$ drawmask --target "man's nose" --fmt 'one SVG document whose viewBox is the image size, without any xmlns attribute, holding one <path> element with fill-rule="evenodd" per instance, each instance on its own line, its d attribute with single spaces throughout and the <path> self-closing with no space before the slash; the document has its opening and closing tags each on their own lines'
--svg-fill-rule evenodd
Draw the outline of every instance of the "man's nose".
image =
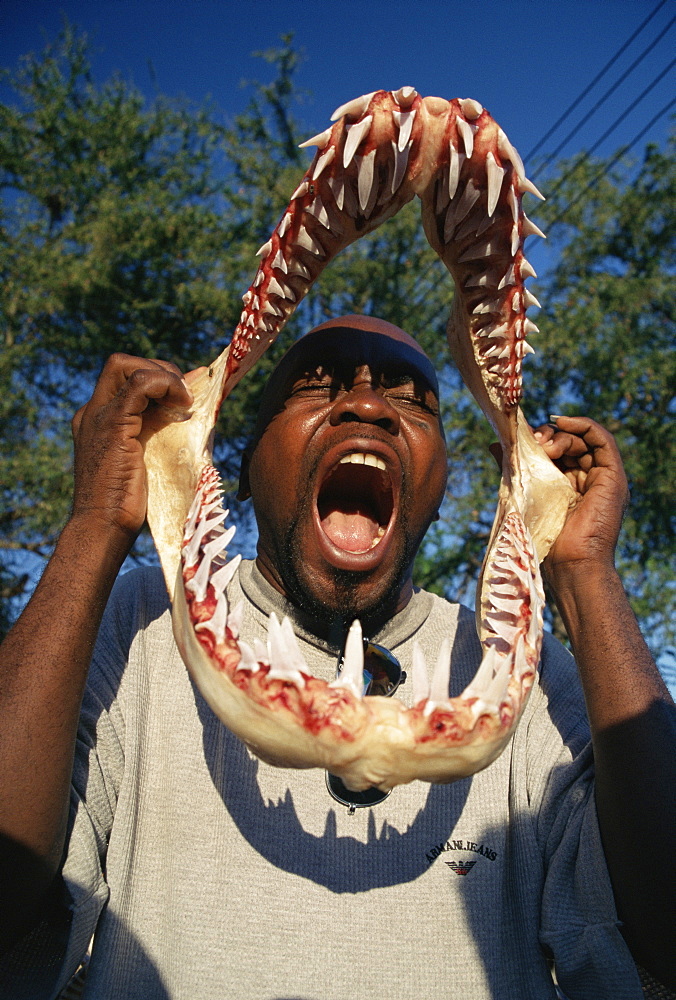
<svg viewBox="0 0 676 1000">
<path fill-rule="evenodd" d="M 330 419 L 331 424 L 335 425 L 348 422 L 370 423 L 381 427 L 389 433 L 394 434 L 398 433 L 400 424 L 399 413 L 389 400 L 380 393 L 370 382 L 365 380 L 354 384 L 350 390 L 341 394 L 331 410 Z"/>
</svg>

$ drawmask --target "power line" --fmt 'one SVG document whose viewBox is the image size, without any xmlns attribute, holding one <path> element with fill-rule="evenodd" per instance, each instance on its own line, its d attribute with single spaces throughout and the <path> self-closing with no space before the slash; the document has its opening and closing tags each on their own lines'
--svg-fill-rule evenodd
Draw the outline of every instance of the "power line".
<svg viewBox="0 0 676 1000">
<path fill-rule="evenodd" d="M 578 105 L 623 53 L 665 4 L 668 0 L 662 0 L 608 62 L 592 81 L 574 101 L 563 114 L 529 152 L 526 156 L 526 161 L 530 159 L 553 134 L 575 109 Z"/>
<path fill-rule="evenodd" d="M 547 197 L 550 198 L 558 191 L 565 182 L 589 157 L 633 110 L 641 101 L 663 78 L 676 64 L 676 58 L 674 58 L 670 64 L 661 72 L 619 116 L 599 138 L 592 147 L 585 151 L 581 159 L 576 162 L 557 182 L 555 186 L 552 190 L 547 192 Z"/>
<path fill-rule="evenodd" d="M 605 174 L 635 145 L 636 145 L 660 118 L 667 114 L 676 103 L 676 97 L 658 111 L 646 125 L 606 163 L 589 182 L 577 195 L 574 200 L 567 204 L 557 216 L 549 222 L 549 228 L 562 220 L 565 216 L 601 178 Z M 434 324 L 449 307 L 445 306 L 439 309 L 426 321 L 428 326 Z M 432 292 L 441 282 L 447 274 L 444 268 L 444 272 L 431 288 Z"/>
<path fill-rule="evenodd" d="M 555 218 L 548 223 L 550 228 L 565 217 L 565 216 L 599 180 L 606 173 L 641 139 L 652 126 L 676 104 L 676 98 L 674 98 L 657 113 L 631 141 L 620 149 L 608 163 L 604 165 L 601 169 L 577 195 L 573 201 L 569 202 Z"/>
<path fill-rule="evenodd" d="M 654 40 L 644 50 L 618 80 L 613 83 L 610 87 L 591 109 L 565 137 L 553 152 L 539 165 L 531 175 L 533 179 L 538 176 L 561 151 L 567 143 L 583 126 L 592 116 L 627 78 L 639 64 L 652 50 L 670 29 L 676 21 L 675 16 Z"/>
</svg>

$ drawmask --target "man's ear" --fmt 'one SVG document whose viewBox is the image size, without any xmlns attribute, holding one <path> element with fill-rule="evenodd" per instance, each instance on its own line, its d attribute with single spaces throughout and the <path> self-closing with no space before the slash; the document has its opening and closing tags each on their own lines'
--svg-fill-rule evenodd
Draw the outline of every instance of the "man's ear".
<svg viewBox="0 0 676 1000">
<path fill-rule="evenodd" d="M 239 486 L 236 498 L 238 501 L 242 502 L 250 498 L 251 494 L 249 480 L 249 470 L 251 458 L 251 446 L 247 445 L 242 454 L 240 469 Z"/>
</svg>

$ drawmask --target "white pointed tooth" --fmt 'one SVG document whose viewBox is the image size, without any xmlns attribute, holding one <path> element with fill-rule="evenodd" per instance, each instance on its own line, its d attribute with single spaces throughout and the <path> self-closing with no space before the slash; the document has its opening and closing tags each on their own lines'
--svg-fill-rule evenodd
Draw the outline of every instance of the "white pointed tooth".
<svg viewBox="0 0 676 1000">
<path fill-rule="evenodd" d="M 485 647 L 481 663 L 475 675 L 470 683 L 464 690 L 461 695 L 462 699 L 467 699 L 471 697 L 485 697 L 485 691 L 487 687 L 491 682 L 496 672 L 500 665 L 501 658 L 492 644 Z"/>
<path fill-rule="evenodd" d="M 209 574 L 211 566 L 211 562 L 209 558 L 202 557 L 197 570 L 192 578 L 186 583 L 185 588 L 193 594 L 197 602 L 201 602 L 205 600 L 209 579 Z"/>
<path fill-rule="evenodd" d="M 280 238 L 284 237 L 292 221 L 292 217 L 290 213 L 287 212 L 283 217 L 278 227 L 278 234 Z"/>
<path fill-rule="evenodd" d="M 362 699 L 364 690 L 364 657 L 362 631 L 359 620 L 355 620 L 350 627 L 346 641 L 342 669 L 338 678 L 328 686 L 335 688 L 347 688 L 356 698 Z"/>
<path fill-rule="evenodd" d="M 484 299 L 475 306 L 472 311 L 472 315 L 478 315 L 490 313 L 500 312 L 502 307 L 502 303 L 500 299 Z M 482 331 L 480 331 L 480 336 Z"/>
<path fill-rule="evenodd" d="M 526 340 L 522 340 L 517 342 L 517 353 L 522 357 L 528 354 L 534 354 L 535 352 L 534 348 Z"/>
<path fill-rule="evenodd" d="M 291 196 L 290 201 L 304 196 L 308 192 L 309 188 L 309 183 L 307 179 L 303 179 L 294 192 Z"/>
<path fill-rule="evenodd" d="M 463 220 L 467 215 L 479 198 L 480 192 L 474 187 L 473 180 L 470 179 L 457 203 L 450 203 L 444 226 L 444 240 L 447 244 L 452 238 L 456 228 Z"/>
<path fill-rule="evenodd" d="M 197 524 L 189 543 L 185 547 L 183 551 L 183 561 L 185 566 L 192 566 L 196 562 L 204 537 L 212 530 L 221 525 L 227 516 L 228 510 L 223 510 L 214 518 L 205 518 Z"/>
<path fill-rule="evenodd" d="M 289 263 L 289 269 L 290 273 L 299 275 L 308 281 L 312 279 L 312 275 L 309 269 L 302 263 L 293 257 Z"/>
<path fill-rule="evenodd" d="M 522 228 L 524 237 L 532 235 L 536 235 L 545 239 L 547 238 L 543 231 L 524 214 L 522 221 Z"/>
<path fill-rule="evenodd" d="M 412 685 L 413 691 L 412 698 L 414 706 L 429 698 L 430 687 L 425 656 L 419 643 L 416 639 L 413 646 L 412 657 Z"/>
<path fill-rule="evenodd" d="M 395 163 L 395 167 L 391 187 L 391 193 L 395 194 L 404 179 L 406 172 L 410 150 L 410 145 L 406 146 L 404 150 L 400 150 L 393 139 L 391 142 Z"/>
<path fill-rule="evenodd" d="M 502 323 L 498 326 L 487 326 L 481 331 L 482 335 L 489 340 L 491 339 L 495 340 L 499 337 L 506 337 L 509 332 L 509 323 Z"/>
<path fill-rule="evenodd" d="M 523 258 L 520 264 L 520 274 L 522 278 L 532 277 L 534 278 L 538 277 L 536 272 L 530 263 L 526 258 Z"/>
<path fill-rule="evenodd" d="M 215 609 L 211 619 L 207 621 L 203 621 L 196 624 L 194 629 L 196 633 L 203 630 L 209 630 L 218 644 L 225 640 L 225 631 L 227 622 L 228 606 L 226 595 L 223 591 L 218 597 Z"/>
<path fill-rule="evenodd" d="M 520 237 L 518 224 L 515 223 L 512 227 L 511 236 L 510 248 L 511 256 L 514 257 L 519 249 L 520 241 Z"/>
<path fill-rule="evenodd" d="M 246 321 L 245 326 L 250 328 L 254 328 L 257 324 L 255 319 L 253 315 L 249 315 Z"/>
<path fill-rule="evenodd" d="M 460 104 L 463 113 L 469 120 L 475 120 L 483 111 L 483 106 L 477 101 L 473 99 L 461 99 Z"/>
<path fill-rule="evenodd" d="M 400 112 L 396 110 L 392 112 L 394 120 L 399 127 L 399 131 L 397 143 L 399 151 L 403 151 L 409 141 L 413 124 L 416 116 L 416 110 Z"/>
<path fill-rule="evenodd" d="M 355 117 L 362 115 L 367 108 L 375 92 L 371 92 L 360 97 L 353 99 L 338 107 L 333 113 L 330 120 L 335 121 L 345 115 L 349 115 Z"/>
<path fill-rule="evenodd" d="M 304 686 L 304 679 L 298 668 L 291 662 L 292 656 L 288 649 L 284 633 L 274 612 L 270 616 L 268 626 L 268 638 L 267 642 L 270 666 L 268 676 L 270 680 L 277 679 L 293 683 L 299 686 Z"/>
<path fill-rule="evenodd" d="M 268 293 L 276 294 L 283 298 L 286 297 L 285 293 L 285 289 L 275 277 L 274 275 L 271 275 L 269 280 L 268 287 Z"/>
<path fill-rule="evenodd" d="M 235 530 L 235 526 L 231 526 L 231 528 L 224 532 L 218 532 L 216 537 L 202 547 L 203 558 L 211 563 L 219 554 L 225 550 L 234 536 Z"/>
<path fill-rule="evenodd" d="M 249 288 L 242 297 L 242 301 L 246 306 L 250 302 L 254 295 L 254 292 Z"/>
<path fill-rule="evenodd" d="M 450 671 L 451 664 L 450 659 L 451 648 L 449 639 L 447 637 L 442 641 L 430 688 L 430 700 L 435 703 L 446 701 L 449 697 Z"/>
<path fill-rule="evenodd" d="M 253 282 L 253 287 L 259 287 L 263 281 L 265 276 L 265 272 L 263 270 L 259 270 L 257 273 Z"/>
<path fill-rule="evenodd" d="M 356 193 L 351 183 L 347 183 L 344 188 L 344 212 L 352 218 L 356 218 L 360 211 Z"/>
<path fill-rule="evenodd" d="M 484 272 L 471 275 L 464 281 L 464 288 L 475 287 L 493 286 L 497 284 L 496 276 L 491 272 Z"/>
<path fill-rule="evenodd" d="M 512 185 L 509 184 L 507 198 L 512 214 L 514 223 L 517 223 L 519 219 L 519 204 L 517 195 Z"/>
<path fill-rule="evenodd" d="M 319 178 L 326 167 L 334 160 L 336 152 L 336 146 L 330 146 L 317 160 L 312 173 L 312 180 L 315 181 Z"/>
<path fill-rule="evenodd" d="M 498 290 L 501 290 L 505 287 L 513 285 L 516 283 L 515 274 L 515 269 L 513 263 L 500 281 L 498 285 Z"/>
<path fill-rule="evenodd" d="M 361 158 L 358 169 L 358 193 L 360 208 L 365 213 L 369 201 L 374 181 L 374 168 L 376 149 L 373 150 Z"/>
<path fill-rule="evenodd" d="M 498 165 L 492 152 L 489 151 L 486 158 L 486 166 L 488 187 L 487 192 L 488 207 L 487 205 L 488 216 L 492 216 L 495 210 L 499 197 L 505 173 L 504 169 Z"/>
<path fill-rule="evenodd" d="M 282 311 L 275 306 L 271 301 L 267 300 L 262 307 L 262 313 L 265 315 L 269 315 L 279 317 L 283 315 Z"/>
<path fill-rule="evenodd" d="M 271 252 L 272 248 L 272 241 L 268 240 L 265 244 L 262 245 L 256 253 L 255 256 L 267 256 Z"/>
<path fill-rule="evenodd" d="M 309 673 L 310 671 L 301 651 L 290 620 L 286 615 L 281 622 L 281 633 L 284 640 L 284 644 L 290 667 L 302 673 Z"/>
<path fill-rule="evenodd" d="M 287 264 L 280 250 L 278 250 L 272 262 L 272 267 L 275 267 L 281 270 L 286 274 L 288 270 Z"/>
<path fill-rule="evenodd" d="M 474 133 L 473 127 L 461 117 L 457 117 L 456 121 L 458 129 L 464 144 L 466 157 L 470 159 L 473 153 Z"/>
<path fill-rule="evenodd" d="M 539 327 L 528 318 L 526 318 L 524 322 L 524 330 L 526 336 L 532 333 L 539 333 Z"/>
<path fill-rule="evenodd" d="M 544 195 L 539 190 L 530 179 L 524 177 L 523 179 L 519 178 L 519 183 L 522 193 L 526 192 L 526 191 L 532 194 L 540 200 L 545 201 L 546 199 Z"/>
<path fill-rule="evenodd" d="M 318 220 L 325 228 L 330 229 L 330 223 L 327 211 L 320 197 L 316 196 L 313 202 L 306 210 L 306 211 Z"/>
<path fill-rule="evenodd" d="M 344 199 L 344 181 L 336 175 L 330 177 L 328 182 L 335 198 L 338 209 L 342 212 Z"/>
<path fill-rule="evenodd" d="M 270 659 L 267 645 L 262 642 L 258 637 L 254 639 L 253 649 L 254 657 L 258 664 L 269 665 Z"/>
<path fill-rule="evenodd" d="M 502 344 L 494 344 L 482 353 L 482 358 L 491 358 L 500 356 L 503 349 Z"/>
<path fill-rule="evenodd" d="M 510 160 L 520 181 L 525 180 L 525 170 L 523 162 L 517 150 L 511 143 L 503 130 L 499 127 L 497 142 L 499 154 L 504 157 Z"/>
<path fill-rule="evenodd" d="M 259 661 L 254 650 L 248 643 L 243 640 L 239 640 L 237 644 L 240 654 L 240 660 L 236 669 L 246 670 L 256 674 L 260 668 Z"/>
<path fill-rule="evenodd" d="M 449 181 L 448 185 L 449 197 L 453 199 L 457 190 L 462 165 L 466 157 L 464 153 L 460 153 L 451 139 L 449 146 L 450 155 L 449 172 Z"/>
<path fill-rule="evenodd" d="M 486 215 L 483 219 L 479 225 L 476 230 L 476 235 L 478 236 L 483 234 L 486 230 L 490 228 L 495 224 L 495 220 L 493 216 Z"/>
<path fill-rule="evenodd" d="M 413 102 L 418 93 L 413 87 L 407 86 L 399 89 L 399 90 L 391 92 L 394 99 L 399 105 L 401 107 L 409 107 Z"/>
<path fill-rule="evenodd" d="M 348 133 L 343 152 L 343 165 L 346 170 L 353 158 L 357 149 L 369 131 L 373 120 L 373 115 L 368 115 L 362 120 L 348 127 Z"/>
<path fill-rule="evenodd" d="M 234 608 L 229 612 L 227 619 L 227 627 L 231 635 L 234 639 L 238 639 L 242 626 L 244 617 L 245 605 L 243 600 L 240 600 Z"/>
<path fill-rule="evenodd" d="M 469 248 L 458 258 L 458 263 L 462 263 L 480 259 L 487 257 L 499 252 L 499 247 L 496 243 L 490 241 L 480 242 Z"/>
<path fill-rule="evenodd" d="M 317 146 L 321 151 L 325 148 L 330 139 L 332 130 L 330 126 L 324 131 L 301 143 L 298 148 L 305 148 L 313 146 Z"/>
<path fill-rule="evenodd" d="M 541 305 L 537 298 L 527 289 L 524 288 L 523 297 L 524 295 L 524 307 L 527 309 L 532 306 L 535 306 L 541 309 Z"/>
<path fill-rule="evenodd" d="M 216 592 L 224 591 L 234 577 L 241 561 L 241 555 L 237 554 L 227 563 L 214 573 L 212 575 L 211 582 Z"/>
<path fill-rule="evenodd" d="M 519 312 L 521 309 L 522 300 L 522 296 L 520 292 L 516 291 L 513 295 L 511 301 L 511 308 L 513 312 Z"/>
<path fill-rule="evenodd" d="M 506 695 L 510 677 L 510 669 L 514 653 L 512 653 L 500 658 L 502 662 L 500 663 L 493 679 L 487 687 L 484 694 L 484 699 L 488 702 L 492 702 L 499 707 Z"/>
<path fill-rule="evenodd" d="M 203 496 L 201 491 L 197 491 L 194 497 L 189 510 L 184 530 L 184 540 L 186 541 L 191 537 L 196 525 L 200 512 L 203 500 Z"/>
<path fill-rule="evenodd" d="M 304 226 L 301 225 L 298 233 L 294 240 L 294 245 L 301 247 L 320 257 L 324 256 L 323 248 L 314 240 L 307 231 Z"/>
</svg>

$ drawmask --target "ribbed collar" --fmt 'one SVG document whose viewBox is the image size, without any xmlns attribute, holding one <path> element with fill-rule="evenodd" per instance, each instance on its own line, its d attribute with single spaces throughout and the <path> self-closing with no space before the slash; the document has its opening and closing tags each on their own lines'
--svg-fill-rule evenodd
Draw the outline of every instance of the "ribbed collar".
<svg viewBox="0 0 676 1000">
<path fill-rule="evenodd" d="M 288 616 L 293 624 L 295 633 L 313 646 L 335 656 L 342 641 L 338 636 L 335 643 L 316 636 L 312 630 L 311 619 L 274 589 L 258 570 L 254 560 L 242 562 L 239 575 L 240 584 L 245 595 L 260 615 L 260 624 L 265 627 L 270 614 L 274 611 L 278 617 Z M 428 592 L 415 588 L 412 598 L 404 609 L 397 614 L 375 635 L 368 638 L 393 650 L 412 636 L 426 621 L 431 611 L 433 598 Z"/>
</svg>

